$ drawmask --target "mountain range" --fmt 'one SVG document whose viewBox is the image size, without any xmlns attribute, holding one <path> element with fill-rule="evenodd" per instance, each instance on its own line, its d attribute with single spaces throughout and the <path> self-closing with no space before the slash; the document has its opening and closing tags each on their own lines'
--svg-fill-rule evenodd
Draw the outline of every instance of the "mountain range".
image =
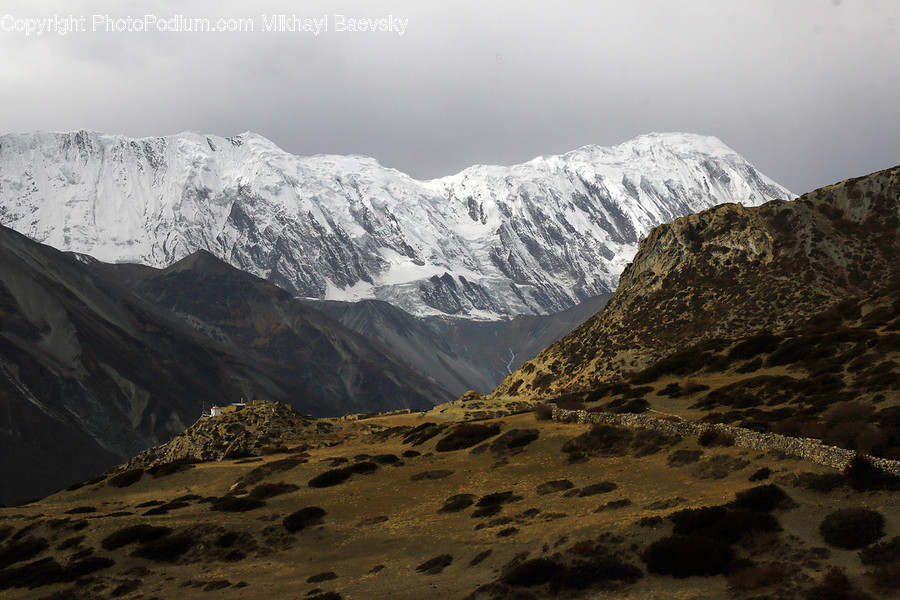
<svg viewBox="0 0 900 600">
<path fill-rule="evenodd" d="M 553 314 L 615 289 L 621 269 L 631 260 L 640 239 L 656 226 L 726 201 L 755 206 L 773 199 L 793 197 L 716 138 L 687 134 L 649 134 L 611 148 L 589 146 L 558 156 L 543 156 L 515 167 L 475 166 L 453 176 L 421 182 L 364 156 L 292 156 L 265 138 L 249 133 L 227 138 L 188 133 L 165 137 L 138 139 L 82 131 L 67 133 L 6 134 L 0 137 L 0 224 L 59 249 L 86 254 L 104 262 L 129 262 L 164 268 L 202 249 L 236 267 L 265 279 L 300 297 L 346 301 L 370 299 L 384 300 L 416 316 L 444 315 L 489 320 L 521 314 Z"/>
</svg>

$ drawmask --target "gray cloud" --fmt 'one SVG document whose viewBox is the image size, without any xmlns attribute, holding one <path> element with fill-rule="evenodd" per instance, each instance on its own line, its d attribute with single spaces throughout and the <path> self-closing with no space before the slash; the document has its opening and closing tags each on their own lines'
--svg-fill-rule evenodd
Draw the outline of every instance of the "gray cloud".
<svg viewBox="0 0 900 600">
<path fill-rule="evenodd" d="M 601 2 L 256 2 L 134 2 L 4 2 L 0 16 L 35 17 L 104 14 L 255 19 L 256 33 L 79 33 L 30 37 L 0 31 L 0 131 L 92 129 L 141 137 L 192 130 L 225 135 L 255 130 L 293 153 L 360 153 L 420 178 L 450 174 L 474 163 L 513 163 L 590 144 L 611 145 L 649 131 L 690 131 L 718 136 L 770 176 L 798 193 L 845 178 L 900 164 L 900 29 L 893 0 L 836 3 L 829 0 Z M 393 16 L 410 20 L 406 33 L 261 33 L 261 14 L 312 16 Z"/>
</svg>

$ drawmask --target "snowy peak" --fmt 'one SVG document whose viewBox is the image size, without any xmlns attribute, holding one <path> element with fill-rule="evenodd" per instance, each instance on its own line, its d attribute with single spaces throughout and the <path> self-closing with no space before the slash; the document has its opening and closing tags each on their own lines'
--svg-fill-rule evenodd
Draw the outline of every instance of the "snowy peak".
<svg viewBox="0 0 900 600">
<path fill-rule="evenodd" d="M 166 137 L 136 139 L 81 131 L 0 136 L 0 222 L 40 242 L 112 262 L 136 262 L 163 268 L 201 249 L 304 297 L 340 300 L 374 298 L 391 302 L 415 314 L 492 319 L 515 314 L 541 314 L 565 309 L 584 299 L 611 291 L 642 238 L 655 226 L 727 201 L 756 206 L 772 199 L 793 197 L 716 138 L 687 134 L 649 134 L 611 148 L 587 146 L 562 155 L 541 157 L 511 167 L 475 166 L 449 177 L 420 182 L 369 157 L 325 155 L 298 158 L 252 132 L 226 138 L 190 132 Z"/>
</svg>

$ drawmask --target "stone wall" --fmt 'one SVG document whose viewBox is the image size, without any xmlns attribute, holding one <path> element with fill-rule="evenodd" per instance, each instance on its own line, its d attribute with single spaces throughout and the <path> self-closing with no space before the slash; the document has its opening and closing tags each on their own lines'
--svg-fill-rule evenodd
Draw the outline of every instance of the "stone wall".
<svg viewBox="0 0 900 600">
<path fill-rule="evenodd" d="M 646 414 L 619 414 L 603 412 L 591 412 L 584 410 L 564 410 L 551 403 L 553 420 L 557 421 L 593 424 L 601 424 L 655 430 L 668 435 L 688 436 L 697 437 L 707 431 L 718 431 L 733 437 L 735 445 L 756 450 L 777 451 L 836 469 L 843 469 L 855 455 L 854 451 L 824 444 L 819 440 L 811 438 L 795 438 L 772 433 L 761 433 L 742 428 L 724 424 L 712 424 L 654 417 Z M 900 462 L 877 457 L 865 456 L 871 463 L 889 473 L 900 476 Z"/>
</svg>

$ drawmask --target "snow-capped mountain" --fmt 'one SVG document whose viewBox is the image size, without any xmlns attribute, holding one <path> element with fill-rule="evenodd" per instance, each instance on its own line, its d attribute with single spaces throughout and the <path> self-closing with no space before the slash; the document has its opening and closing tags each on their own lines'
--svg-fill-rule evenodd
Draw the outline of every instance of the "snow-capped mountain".
<svg viewBox="0 0 900 600">
<path fill-rule="evenodd" d="M 8 134 L 0 137 L 0 223 L 43 243 L 113 262 L 137 262 L 162 268 L 203 248 L 233 265 L 267 279 L 303 297 L 343 300 L 374 298 L 389 301 L 417 315 L 448 314 L 488 320 L 514 314 L 540 314 L 565 309 L 586 298 L 612 291 L 640 241 L 652 227 L 724 202 L 758 205 L 772 199 L 793 197 L 716 138 L 687 134 L 650 134 L 608 149 L 590 145 L 563 155 L 540 157 L 515 167 L 476 166 L 450 177 L 421 182 L 362 156 L 294 156 L 254 133 L 227 138 L 190 133 L 141 140 L 82 131 L 69 133 Z"/>
</svg>

